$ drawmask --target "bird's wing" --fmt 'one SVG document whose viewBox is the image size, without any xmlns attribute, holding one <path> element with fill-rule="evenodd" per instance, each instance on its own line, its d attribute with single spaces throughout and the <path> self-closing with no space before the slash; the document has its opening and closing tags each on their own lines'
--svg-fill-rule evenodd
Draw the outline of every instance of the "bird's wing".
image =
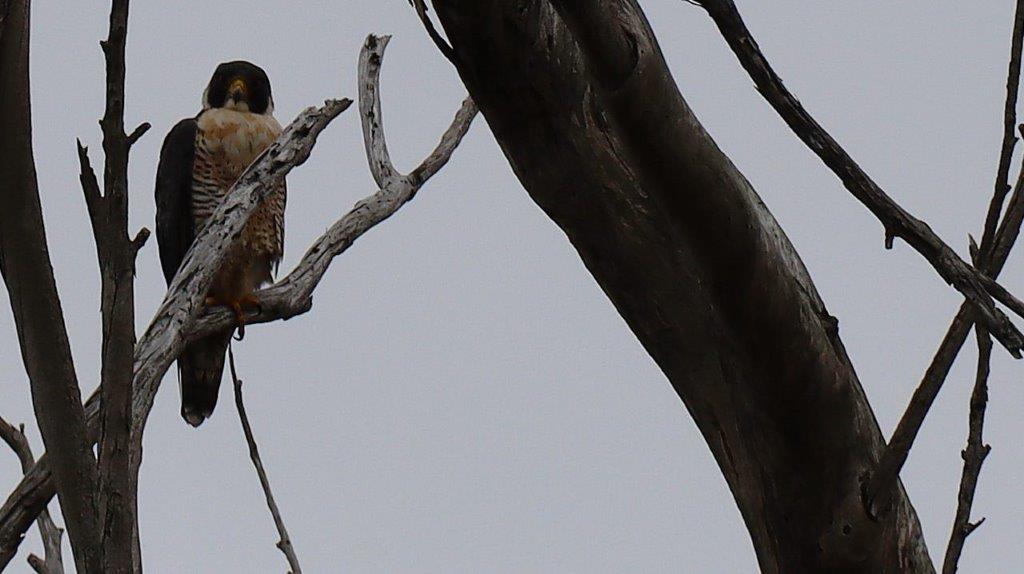
<svg viewBox="0 0 1024 574">
<path fill-rule="evenodd" d="M 197 129 L 196 119 L 190 118 L 181 121 L 173 127 L 165 139 L 160 154 L 155 187 L 156 211 L 156 229 L 161 263 L 166 282 L 170 284 L 193 241 L 195 232 L 191 208 L 192 181 Z"/>
</svg>

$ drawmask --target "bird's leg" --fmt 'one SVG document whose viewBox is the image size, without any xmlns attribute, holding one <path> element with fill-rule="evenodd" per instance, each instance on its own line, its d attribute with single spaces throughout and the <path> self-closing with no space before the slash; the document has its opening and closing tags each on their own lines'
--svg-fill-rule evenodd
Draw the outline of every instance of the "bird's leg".
<svg viewBox="0 0 1024 574">
<path fill-rule="evenodd" d="M 260 300 L 255 294 L 250 292 L 233 301 L 229 302 L 228 305 L 234 312 L 238 323 L 238 335 L 236 340 L 240 341 L 244 338 L 246 322 L 243 307 L 252 307 L 258 314 L 262 312 L 262 304 Z"/>
<path fill-rule="evenodd" d="M 251 307 L 258 313 L 256 314 L 261 314 L 263 311 L 262 303 L 258 296 L 254 293 L 250 293 L 245 295 L 240 298 L 239 302 L 242 306 L 246 306 Z"/>
<path fill-rule="evenodd" d="M 243 309 L 242 308 L 242 299 L 238 300 L 234 300 L 227 303 L 227 305 L 233 312 L 236 318 L 238 325 L 238 333 L 236 338 L 237 342 L 243 340 L 245 335 L 245 325 L 246 323 Z"/>
<path fill-rule="evenodd" d="M 230 309 L 235 316 L 238 326 L 238 333 L 236 340 L 240 341 L 244 338 L 245 330 L 245 318 L 243 309 L 243 305 L 251 304 L 251 300 L 255 300 L 258 305 L 258 299 L 250 295 L 246 295 L 237 300 L 223 299 L 216 296 L 207 296 L 204 301 L 205 306 L 213 306 L 222 305 Z"/>
</svg>

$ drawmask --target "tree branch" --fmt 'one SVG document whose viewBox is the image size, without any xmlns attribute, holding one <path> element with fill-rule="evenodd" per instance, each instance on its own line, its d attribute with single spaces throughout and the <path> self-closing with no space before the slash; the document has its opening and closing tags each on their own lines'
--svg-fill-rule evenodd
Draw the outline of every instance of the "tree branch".
<svg viewBox="0 0 1024 574">
<path fill-rule="evenodd" d="M 884 512 L 887 505 L 888 488 L 892 485 L 905 463 L 915 439 L 923 423 L 975 321 L 973 309 L 965 302 L 958 311 L 898 424 L 883 455 L 863 486 L 864 503 L 872 513 Z M 1019 236 L 1024 217 L 1024 165 L 1022 167 L 1006 211 L 990 246 L 983 244 L 978 248 L 977 266 L 986 276 L 994 278 L 1000 274 Z"/>
<path fill-rule="evenodd" d="M 62 558 L 61 540 L 63 531 L 54 524 L 48 510 L 44 508 L 39 514 L 37 523 L 44 546 L 44 560 L 33 554 L 29 556 L 28 560 L 33 569 L 39 574 L 64 574 Z M 28 441 L 24 433 L 24 424 L 17 428 L 0 417 L 0 439 L 4 440 L 15 453 L 19 459 L 23 473 L 28 473 L 34 465 L 35 461 Z"/>
<path fill-rule="evenodd" d="M 281 134 L 274 146 L 252 164 L 235 185 L 226 203 L 213 217 L 214 224 L 205 227 L 211 231 L 200 236 L 172 284 L 159 311 L 136 347 L 133 409 L 135 430 L 143 428 L 163 375 L 189 339 L 236 326 L 234 315 L 221 308 L 202 308 L 205 279 L 199 276 L 216 267 L 216 260 L 245 223 L 237 223 L 287 171 L 304 160 L 320 131 L 351 102 L 330 102 L 323 109 L 306 111 Z M 477 110 L 468 98 L 432 153 L 408 176 L 396 178 L 391 185 L 358 202 L 350 212 L 334 224 L 311 246 L 295 269 L 278 283 L 260 292 L 262 313 L 248 312 L 247 323 L 260 323 L 289 318 L 308 311 L 312 304 L 312 295 L 335 257 L 345 251 L 365 232 L 386 219 L 412 198 L 424 183 L 446 163 L 467 131 Z M 4 552 L 16 547 L 22 532 L 54 493 L 47 458 L 45 454 L 9 496 L 0 510 L 0 569 L 6 564 Z M 99 397 L 95 394 L 85 404 L 91 427 L 98 421 Z M 134 442 L 142 435 L 133 436 L 133 466 L 141 460 L 141 445 Z M 196 320 L 191 314 L 201 312 Z"/>
<path fill-rule="evenodd" d="M 924 421 L 974 323 L 974 310 L 966 301 L 958 311 L 899 422 L 880 460 L 863 485 L 864 501 L 870 512 L 876 515 L 886 511 L 888 494 L 907 459 L 909 452 Z M 1022 169 L 990 254 L 987 258 L 984 249 L 980 249 L 979 266 L 987 274 L 994 277 L 1000 273 L 1018 237 L 1024 217 L 1024 169 Z"/>
<path fill-rule="evenodd" d="M 441 37 L 427 13 L 427 8 L 425 0 L 409 0 L 416 12 L 428 35 L 438 49 L 448 60 L 454 64 L 456 56 L 455 52 L 449 44 Z"/>
<path fill-rule="evenodd" d="M 988 396 L 987 382 L 989 377 L 992 343 L 983 327 L 978 326 L 976 330 L 979 352 L 975 383 L 970 402 L 969 431 L 966 448 L 961 454 L 964 461 L 964 466 L 959 489 L 957 509 L 949 542 L 946 551 L 943 566 L 943 574 L 954 574 L 957 570 L 959 561 L 966 539 L 984 520 L 974 523 L 970 522 L 971 511 L 981 468 L 992 447 L 983 443 L 983 435 L 984 420 Z"/>
<path fill-rule="evenodd" d="M 268 507 L 270 511 L 280 538 L 276 545 L 285 556 L 291 569 L 290 574 L 301 574 L 301 568 L 286 528 L 272 493 L 270 483 L 258 451 L 258 447 L 256 442 L 245 410 L 242 393 L 242 382 L 237 375 L 233 354 L 233 350 L 229 347 L 228 353 L 230 370 L 233 382 L 235 402 L 245 438 L 248 445 L 250 458 L 256 470 Z"/>
<path fill-rule="evenodd" d="M 398 175 L 392 163 L 388 150 L 383 128 L 383 121 L 380 98 L 379 79 L 381 64 L 380 56 L 390 40 L 390 36 L 377 37 L 370 35 L 361 51 L 358 65 L 359 87 L 360 91 L 359 106 L 367 158 L 372 158 L 369 167 L 372 175 L 379 188 L 385 187 Z M 370 42 L 379 42 L 381 46 L 379 51 L 369 47 Z"/>
<path fill-rule="evenodd" d="M 597 282 L 681 397 L 721 468 L 751 536 L 762 572 L 933 572 L 915 512 L 904 492 L 900 491 L 896 513 L 873 521 L 861 504 L 858 479 L 884 451 L 884 439 L 829 314 L 799 256 L 748 181 L 711 138 L 682 97 L 644 14 L 635 0 L 512 3 L 502 0 L 434 0 L 435 12 L 455 51 L 458 72 L 524 188 L 566 235 Z"/>
<path fill-rule="evenodd" d="M 1020 80 L 1022 50 L 1024 50 L 1024 0 L 1017 0 L 1015 13 L 1006 86 L 1006 95 L 1004 110 L 1003 136 L 993 194 L 988 209 L 983 229 L 982 245 L 991 247 L 1000 217 L 1004 201 L 1010 189 L 1008 178 L 1013 153 L 1017 140 L 1015 136 L 1016 122 L 1016 110 Z"/>
<path fill-rule="evenodd" d="M 32 150 L 29 69 L 29 1 L 8 3 L 0 45 L 0 144 L 0 269 L 7 287 L 24 365 L 29 378 L 35 415 L 46 449 L 52 453 L 51 464 L 78 571 L 99 573 L 99 539 L 94 502 L 97 481 L 96 462 L 87 431 L 80 393 L 58 293 L 49 256 Z M 9 560 L 10 546 L 0 549 L 0 563 Z"/>
<path fill-rule="evenodd" d="M 700 4 L 709 14 L 764 98 L 779 114 L 796 135 L 841 179 L 847 189 L 878 218 L 885 228 L 887 249 L 891 247 L 894 237 L 900 237 L 926 259 L 944 280 L 958 290 L 975 308 L 979 319 L 1014 357 L 1020 358 L 1024 342 L 1021 333 L 993 303 L 993 297 L 1009 305 L 995 293 L 986 290 L 984 274 L 964 261 L 923 222 L 917 219 L 900 206 L 873 181 L 827 131 L 807 112 L 793 94 L 789 92 L 761 52 L 732 0 L 701 0 Z"/>
<path fill-rule="evenodd" d="M 105 111 L 100 123 L 103 132 L 104 166 L 104 191 L 100 218 L 93 217 L 92 225 L 97 247 L 101 278 L 102 350 L 101 384 L 102 412 L 99 446 L 99 467 L 98 518 L 101 535 L 102 571 L 109 574 L 128 574 L 141 569 L 136 518 L 137 500 L 137 476 L 131 471 L 130 452 L 133 355 L 136 341 L 135 330 L 134 289 L 136 246 L 128 234 L 128 166 L 130 145 L 148 130 L 148 124 L 142 124 L 129 137 L 124 130 L 125 59 L 129 6 L 129 0 L 112 0 L 107 40 L 101 42 L 106 68 Z"/>
<path fill-rule="evenodd" d="M 370 229 L 388 218 L 414 197 L 423 184 L 447 163 L 471 125 L 478 109 L 468 97 L 457 112 L 452 122 L 431 154 L 408 175 L 395 174 L 375 193 L 361 200 L 344 216 L 332 225 L 307 251 L 294 270 L 276 284 L 260 292 L 261 308 L 259 312 L 249 310 L 246 315 L 246 324 L 254 324 L 289 318 L 306 312 L 311 308 L 313 292 L 319 284 L 334 258 L 344 252 L 361 236 Z M 231 327 L 236 321 L 232 312 L 219 307 L 208 309 L 189 332 L 188 339 L 193 340 Z M 379 124 L 364 121 L 362 125 L 368 163 L 371 167 L 382 164 L 385 160 L 379 153 L 386 153 L 386 143 L 381 147 L 370 145 L 370 141 L 378 137 L 383 144 L 383 133 L 378 131 Z M 360 59 L 381 61 L 387 44 L 381 37 L 370 35 L 364 44 Z M 360 108 L 379 95 L 378 76 L 360 75 Z"/>
<path fill-rule="evenodd" d="M 136 477 L 141 460 L 142 431 L 163 375 L 181 350 L 186 330 L 202 310 L 205 295 L 212 277 L 231 244 L 240 234 L 248 217 L 268 192 L 294 167 L 305 161 L 318 135 L 330 121 L 348 107 L 350 100 L 331 101 L 322 108 L 309 108 L 285 129 L 274 144 L 247 168 L 203 231 L 190 251 L 148 329 L 136 347 L 133 364 L 133 419 L 131 450 L 131 473 Z M 0 509 L 0 570 L 8 562 L 24 531 L 53 494 L 50 457 L 45 453 Z M 84 405 L 91 441 L 97 440 L 101 426 L 101 399 L 98 391 Z M 66 425 L 60 429 L 63 437 L 68 432 Z M 0 209 L 0 219 L 8 214 Z M 68 519 L 69 533 L 74 537 Z M 95 469 L 95 458 L 90 468 Z M 95 526 L 89 532 L 97 533 Z"/>
</svg>

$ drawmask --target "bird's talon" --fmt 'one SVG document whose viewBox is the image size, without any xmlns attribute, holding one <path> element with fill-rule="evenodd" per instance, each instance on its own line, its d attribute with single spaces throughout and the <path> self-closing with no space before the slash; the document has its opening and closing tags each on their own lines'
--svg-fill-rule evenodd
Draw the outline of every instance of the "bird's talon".
<svg viewBox="0 0 1024 574">
<path fill-rule="evenodd" d="M 240 305 L 251 307 L 255 310 L 257 314 L 262 314 L 263 310 L 262 301 L 256 296 L 252 294 L 243 297 L 240 301 Z"/>
</svg>

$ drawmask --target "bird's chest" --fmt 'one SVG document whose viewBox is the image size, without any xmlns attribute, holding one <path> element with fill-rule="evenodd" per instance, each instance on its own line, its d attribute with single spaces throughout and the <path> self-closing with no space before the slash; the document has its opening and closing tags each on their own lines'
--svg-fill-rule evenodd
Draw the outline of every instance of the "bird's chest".
<svg viewBox="0 0 1024 574">
<path fill-rule="evenodd" d="M 274 141 L 281 131 L 281 127 L 272 116 L 222 109 L 210 109 L 198 117 L 197 147 L 197 174 L 226 192 L 248 165 Z"/>
<path fill-rule="evenodd" d="M 240 175 L 274 141 L 281 131 L 281 127 L 272 116 L 222 109 L 205 110 L 198 119 L 195 161 L 193 168 L 192 211 L 197 230 L 204 227 Z M 283 224 L 285 193 L 283 185 L 270 193 L 253 214 L 243 231 L 239 245 L 242 250 L 269 254 L 272 259 L 278 259 L 283 249 Z"/>
</svg>

